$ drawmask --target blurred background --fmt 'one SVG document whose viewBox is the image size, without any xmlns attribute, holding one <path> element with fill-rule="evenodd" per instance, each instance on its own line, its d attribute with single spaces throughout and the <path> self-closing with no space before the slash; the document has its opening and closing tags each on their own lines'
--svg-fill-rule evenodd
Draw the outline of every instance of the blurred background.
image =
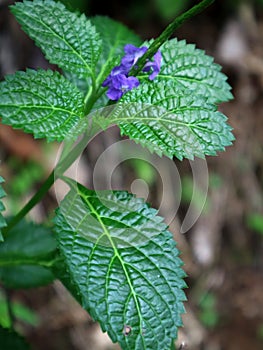
<svg viewBox="0 0 263 350">
<path fill-rule="evenodd" d="M 185 291 L 189 300 L 185 305 L 187 313 L 183 317 L 185 326 L 179 331 L 178 346 L 191 350 L 239 350 L 248 349 L 259 350 L 263 348 L 263 0 L 219 0 L 204 12 L 183 25 L 174 35 L 178 38 L 187 40 L 214 57 L 216 62 L 221 64 L 230 84 L 233 88 L 234 100 L 219 107 L 222 112 L 228 116 L 236 138 L 234 145 L 216 157 L 208 157 L 209 189 L 202 213 L 197 222 L 184 235 L 179 232 L 191 201 L 193 192 L 193 170 L 188 160 L 180 162 L 175 159 L 171 168 L 177 168 L 181 183 L 179 207 L 175 216 L 169 218 L 170 228 L 180 249 L 189 288 Z M 16 326 L 32 345 L 32 349 L 67 350 L 109 350 L 118 349 L 74 300 L 58 281 L 49 286 L 30 290 L 8 291 L 7 295 L 12 301 L 16 317 Z M 59 144 L 47 144 L 41 140 L 33 140 L 31 136 L 1 125 L 0 136 L 1 175 L 6 179 L 5 190 L 8 195 L 5 201 L 8 214 L 14 214 L 38 187 L 53 167 Z M 174 17 L 197 2 L 189 0 L 117 0 L 113 1 L 89 0 L 63 0 L 69 9 L 78 9 L 90 16 L 98 14 L 109 16 L 124 23 L 144 39 L 155 38 Z M 112 187 L 120 189 L 126 189 L 146 198 L 166 219 L 168 211 L 178 202 L 176 188 L 166 191 L 162 183 L 166 171 L 171 172 L 166 160 L 127 159 L 127 161 L 119 162 L 112 176 Z M 0 0 L 0 80 L 5 75 L 29 67 L 56 68 L 47 63 L 41 52 L 21 30 L 7 7 L 14 1 Z M 99 156 L 108 147 L 121 139 L 117 128 L 113 128 L 97 136 L 89 145 L 79 164 L 78 174 L 88 186 L 92 187 L 92 173 Z M 29 215 L 38 222 L 52 217 L 52 211 L 57 205 L 55 193 L 51 191 L 40 204 Z M 191 205 L 194 214 L 200 212 L 205 195 L 201 181 Z M 6 326 L 9 322 L 5 305 L 5 291 L 0 287 L 0 324 Z M 113 152 L 111 158 L 114 165 L 119 156 Z M 160 209 L 161 198 L 166 199 Z"/>
</svg>

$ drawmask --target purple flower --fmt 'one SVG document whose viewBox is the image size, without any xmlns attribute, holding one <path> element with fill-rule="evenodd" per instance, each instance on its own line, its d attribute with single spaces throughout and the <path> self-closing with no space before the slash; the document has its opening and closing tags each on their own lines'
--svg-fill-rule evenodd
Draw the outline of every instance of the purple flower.
<svg viewBox="0 0 263 350">
<path fill-rule="evenodd" d="M 115 74 L 115 75 L 111 73 L 105 81 L 104 80 L 103 86 L 109 86 L 107 93 L 108 98 L 112 100 L 119 100 L 125 92 L 126 92 L 139 85 L 139 80 L 135 77 L 128 77 L 124 74 Z"/>
<path fill-rule="evenodd" d="M 145 46 L 138 48 L 131 44 L 127 44 L 124 48 L 125 55 L 122 59 L 120 64 L 129 70 L 136 64 L 139 58 L 143 56 L 146 52 L 147 51 L 147 47 Z"/>
<path fill-rule="evenodd" d="M 161 62 L 162 56 L 161 57 L 161 52 L 158 50 L 156 54 L 153 57 L 154 61 L 148 61 L 145 65 L 143 69 L 143 72 L 149 72 L 152 68 L 152 73 L 150 74 L 149 79 L 152 80 L 157 76 L 160 71 Z"/>
<path fill-rule="evenodd" d="M 123 57 L 119 66 L 114 67 L 109 75 L 104 81 L 101 86 L 105 87 L 108 86 L 107 94 L 108 98 L 115 101 L 120 99 L 125 92 L 139 86 L 140 82 L 137 78 L 129 75 L 130 70 L 135 66 L 140 57 L 142 57 L 147 52 L 147 47 L 145 46 L 138 48 L 131 44 L 127 44 L 124 48 L 125 56 Z M 149 79 L 153 80 L 160 71 L 161 59 L 161 54 L 159 50 L 153 57 L 153 61 L 148 61 L 145 65 L 143 69 L 144 72 L 151 72 Z"/>
</svg>

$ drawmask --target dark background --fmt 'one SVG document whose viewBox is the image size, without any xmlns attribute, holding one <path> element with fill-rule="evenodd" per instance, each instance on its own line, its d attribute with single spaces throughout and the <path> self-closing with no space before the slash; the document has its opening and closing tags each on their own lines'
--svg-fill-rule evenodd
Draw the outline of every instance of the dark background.
<svg viewBox="0 0 263 350">
<path fill-rule="evenodd" d="M 184 186 L 182 201 L 176 218 L 170 225 L 182 252 L 189 288 L 186 292 L 189 300 L 186 304 L 187 313 L 184 317 L 184 328 L 180 330 L 178 344 L 186 343 L 189 350 L 238 350 L 249 349 L 258 350 L 263 348 L 263 144 L 263 1 L 217 1 L 207 10 L 183 25 L 174 35 L 180 39 L 185 39 L 215 57 L 215 61 L 221 64 L 233 89 L 234 100 L 220 106 L 220 110 L 228 116 L 236 138 L 234 145 L 216 157 L 208 157 L 210 183 L 206 209 L 193 228 L 184 235 L 179 233 L 179 227 L 189 205 L 192 187 L 192 176 L 189 161 L 175 162 Z M 33 310 L 38 317 L 38 322 L 33 325 L 18 320 L 17 326 L 33 345 L 33 349 L 66 350 L 95 350 L 118 349 L 76 303 L 59 282 L 55 282 L 52 286 L 11 293 L 11 298 Z M 59 145 L 46 145 L 44 141 L 34 141 L 31 136 L 0 125 L 0 157 L 4 162 L 1 166 L 1 175 L 7 179 L 6 191 L 8 195 L 6 205 L 9 213 L 15 213 L 21 205 L 39 185 L 52 166 Z M 125 1 L 77 1 L 65 1 L 70 9 L 77 7 L 89 16 L 100 14 L 107 15 L 127 25 L 144 39 L 156 37 L 176 14 L 193 5 L 194 1 L 145 0 Z M 7 7 L 14 2 L 0 0 L 0 77 L 28 67 L 56 68 L 46 62 L 41 52 L 20 29 Z M 118 131 L 114 129 L 99 136 L 93 143 L 83 159 L 83 171 L 90 172 L 98 154 L 108 145 L 119 139 Z M 57 205 L 52 191 L 31 214 L 32 218 L 41 221 Z M 119 168 L 120 188 L 129 188 L 131 182 L 138 172 L 135 165 L 124 165 Z M 151 175 L 149 199 L 152 205 L 158 207 L 155 194 L 160 190 L 158 179 Z"/>
</svg>

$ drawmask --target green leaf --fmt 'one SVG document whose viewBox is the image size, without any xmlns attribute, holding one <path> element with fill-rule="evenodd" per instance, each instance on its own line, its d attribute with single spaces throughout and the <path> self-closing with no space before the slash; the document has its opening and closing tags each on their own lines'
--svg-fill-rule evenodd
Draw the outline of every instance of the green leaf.
<svg viewBox="0 0 263 350">
<path fill-rule="evenodd" d="M 263 215 L 258 213 L 251 213 L 246 217 L 246 221 L 249 228 L 263 235 Z"/>
<path fill-rule="evenodd" d="M 154 80 L 157 87 L 159 82 L 160 82 L 171 87 L 173 89 L 185 91 L 191 90 L 192 93 L 198 95 L 203 96 L 211 102 L 218 103 L 227 101 L 233 98 L 230 85 L 226 82 L 227 78 L 221 71 L 221 66 L 215 63 L 213 57 L 206 55 L 204 51 L 196 48 L 194 44 L 186 44 L 185 40 L 179 41 L 176 39 L 172 39 L 162 45 L 160 48 L 162 55 L 162 62 L 160 72 Z M 138 76 L 141 80 L 148 82 L 148 74 L 142 74 Z"/>
<path fill-rule="evenodd" d="M 6 196 L 6 194 L 1 185 L 4 181 L 4 180 L 0 175 L 0 242 L 3 242 L 4 239 L 2 235 L 1 230 L 2 228 L 7 226 L 6 220 L 2 214 L 2 213 L 5 209 L 5 207 L 1 200 L 2 198 Z"/>
<path fill-rule="evenodd" d="M 33 133 L 36 138 L 46 137 L 50 141 L 56 140 L 61 141 L 79 121 L 83 115 L 83 97 L 77 88 L 57 72 L 41 70 L 36 71 L 28 69 L 26 72 L 18 72 L 13 75 L 7 76 L 5 81 L 0 83 L 0 93 L 1 97 L 0 104 L 0 114 L 2 117 L 2 123 L 13 126 L 15 128 L 20 128 L 29 133 Z"/>
<path fill-rule="evenodd" d="M 0 339 L 1 349 L 6 350 L 29 350 L 30 348 L 22 336 L 21 336 L 16 332 L 9 329 L 4 328 L 0 326 Z"/>
<path fill-rule="evenodd" d="M 137 142 L 146 147 L 151 151 L 161 155 L 163 154 L 171 158 L 175 156 L 179 159 L 187 158 L 192 159 L 196 156 L 203 158 L 206 155 L 215 155 L 217 151 L 223 151 L 226 146 L 230 145 L 233 138 L 231 131 L 232 128 L 226 123 L 227 118 L 222 113 L 218 112 L 216 106 L 212 104 L 205 98 L 199 95 L 160 82 L 147 82 L 132 90 L 126 93 L 112 111 L 106 110 L 100 112 L 102 117 L 96 116 L 96 122 L 105 128 L 112 124 L 116 124 L 120 127 L 122 134 L 126 135 Z"/>
<path fill-rule="evenodd" d="M 14 317 L 19 320 L 27 324 L 34 326 L 36 326 L 39 322 L 37 315 L 31 310 L 27 307 L 19 302 L 13 301 L 15 302 L 11 302 L 11 306 Z M 11 327 L 11 323 L 10 316 L 8 310 L 8 306 L 7 301 L 3 294 L 0 290 L 0 326 L 4 327 L 9 328 Z"/>
<path fill-rule="evenodd" d="M 169 349 L 172 341 L 177 335 L 177 328 L 182 325 L 181 315 L 184 311 L 183 302 L 185 296 L 182 290 L 185 286 L 183 279 L 185 275 L 181 267 L 182 263 L 171 234 L 167 229 L 161 218 L 156 216 L 156 211 L 150 208 L 140 200 L 125 192 L 117 191 L 94 192 L 79 185 L 72 189 L 62 202 L 55 219 L 58 244 L 72 281 L 75 285 L 74 292 L 79 294 L 83 307 L 90 313 L 94 320 L 99 321 L 103 331 L 107 331 L 113 342 L 118 341 L 123 350 L 128 349 L 139 350 L 154 349 L 158 350 Z"/>
<path fill-rule="evenodd" d="M 90 76 L 94 76 L 95 70 L 95 66 L 99 58 L 101 50 L 101 41 L 95 29 L 84 15 L 78 15 L 67 10 L 63 4 L 49 0 L 34 0 L 33 2 L 29 1 L 25 1 L 11 6 L 11 10 L 22 27 L 25 32 L 31 37 L 42 50 L 50 62 L 58 65 L 63 70 L 77 74 L 79 78 L 86 78 Z"/>
<path fill-rule="evenodd" d="M 53 282 L 55 278 L 53 272 L 48 268 L 43 266 L 27 265 L 24 264 L 20 266 L 10 266 L 0 267 L 0 280 L 6 288 L 15 289 L 23 289 L 34 288 L 47 285 Z"/>
<path fill-rule="evenodd" d="M 46 228 L 43 226 L 23 221 L 16 225 L 13 229 L 9 231 L 4 242 L 0 244 L 0 279 L 5 286 L 11 288 L 28 288 L 46 284 L 51 282 L 54 278 L 49 269 L 53 262 L 56 256 L 56 243 L 50 229 Z"/>
</svg>

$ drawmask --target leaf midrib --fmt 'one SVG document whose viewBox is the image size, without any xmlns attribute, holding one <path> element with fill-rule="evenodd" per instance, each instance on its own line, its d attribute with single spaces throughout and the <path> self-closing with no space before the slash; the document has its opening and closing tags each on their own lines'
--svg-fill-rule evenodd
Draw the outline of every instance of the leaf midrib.
<svg viewBox="0 0 263 350">
<path fill-rule="evenodd" d="M 125 263 L 122 259 L 121 255 L 120 255 L 116 246 L 113 240 L 112 239 L 110 234 L 103 222 L 99 214 L 88 199 L 88 198 L 84 196 L 80 191 L 79 194 L 82 198 L 87 204 L 91 212 L 94 214 L 102 228 L 104 233 L 107 237 L 113 249 L 114 253 L 111 260 L 112 261 L 117 257 L 122 267 L 124 273 L 132 295 L 135 303 L 138 315 L 140 322 L 140 329 L 142 329 L 142 316 L 140 310 L 137 294 L 133 287 L 129 274 L 126 268 Z M 95 245 L 93 249 L 96 249 Z"/>
<path fill-rule="evenodd" d="M 84 65 L 87 69 L 92 77 L 95 77 L 93 76 L 93 72 L 92 70 L 86 61 L 78 52 L 68 41 L 63 35 L 63 37 L 59 35 L 59 34 L 46 24 L 40 19 L 38 19 L 35 17 L 34 16 L 34 20 L 38 23 L 42 25 L 46 28 L 47 28 L 49 32 L 50 32 L 56 37 L 60 40 L 64 41 L 68 47 L 70 47 L 77 57 L 79 57 L 80 61 L 82 61 Z M 28 24 L 23 24 L 26 26 L 32 29 L 35 29 L 27 23 Z M 22 11 L 22 15 L 23 17 L 27 15 L 27 14 Z M 34 39 L 38 42 L 40 42 L 38 38 L 36 38 Z"/>
<path fill-rule="evenodd" d="M 164 118 L 158 118 L 142 117 L 144 118 L 136 117 L 127 117 L 123 118 L 114 118 L 110 120 L 111 124 L 117 124 L 122 123 L 126 124 L 127 120 L 133 123 L 135 122 L 139 122 L 143 124 L 144 120 L 148 121 L 163 122 L 172 123 L 176 125 L 180 125 L 186 127 L 192 131 L 194 134 L 193 128 L 195 128 L 203 131 L 207 131 L 207 129 L 199 126 L 194 123 L 186 123 Z M 212 130 L 209 130 L 209 133 L 219 135 L 221 135 L 221 133 L 216 132 Z M 206 121 L 210 122 L 210 120 L 208 119 L 204 119 L 203 122 Z M 173 113 L 172 111 L 168 113 Z"/>
</svg>

